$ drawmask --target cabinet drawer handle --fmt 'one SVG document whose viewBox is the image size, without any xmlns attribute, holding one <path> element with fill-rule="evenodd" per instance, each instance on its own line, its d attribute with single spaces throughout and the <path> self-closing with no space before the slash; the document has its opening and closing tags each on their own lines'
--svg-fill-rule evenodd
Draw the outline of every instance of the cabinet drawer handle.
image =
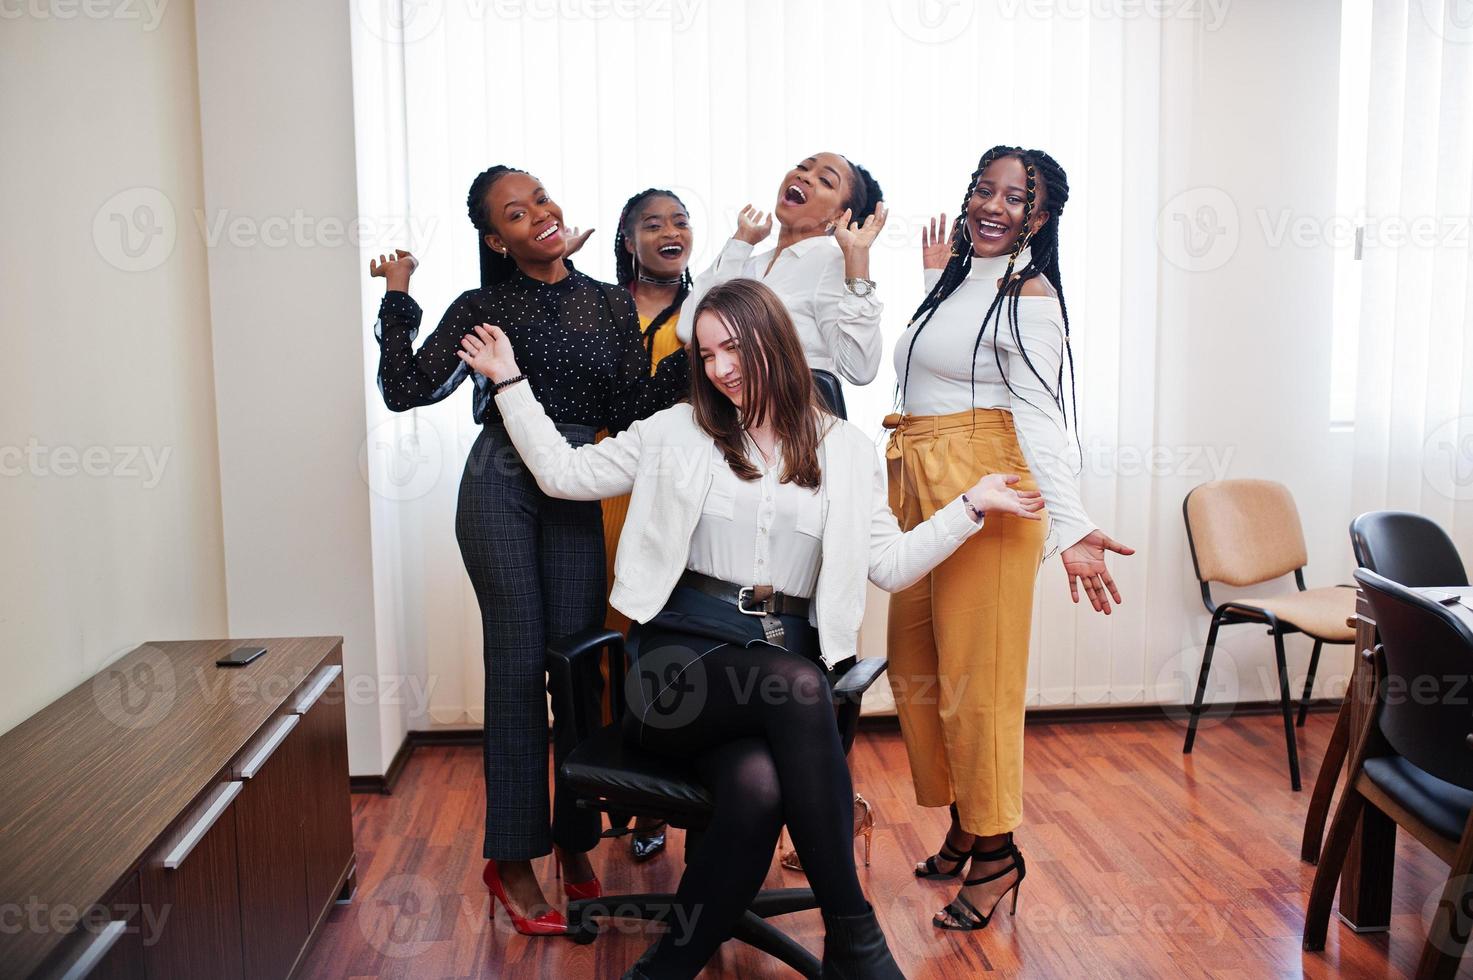
<svg viewBox="0 0 1473 980">
<path fill-rule="evenodd" d="M 166 869 L 178 869 L 199 841 L 213 826 L 219 817 L 242 790 L 243 784 L 237 781 L 226 782 L 217 792 L 216 796 L 205 811 L 164 860 L 163 865 Z"/>
<path fill-rule="evenodd" d="M 257 775 L 276 749 L 300 720 L 300 715 L 290 714 L 281 718 L 276 728 L 257 752 L 242 768 L 239 773 L 240 779 L 250 779 Z"/>
<path fill-rule="evenodd" d="M 112 920 L 101 930 L 94 935 L 83 952 L 62 976 L 62 980 L 79 980 L 89 974 L 116 943 L 126 930 L 128 924 L 126 920 Z"/>
<path fill-rule="evenodd" d="M 297 714 L 305 714 L 326 691 L 331 684 L 342 672 L 343 668 L 339 665 L 331 665 L 327 671 L 313 686 L 309 691 L 302 696 L 292 710 Z"/>
</svg>

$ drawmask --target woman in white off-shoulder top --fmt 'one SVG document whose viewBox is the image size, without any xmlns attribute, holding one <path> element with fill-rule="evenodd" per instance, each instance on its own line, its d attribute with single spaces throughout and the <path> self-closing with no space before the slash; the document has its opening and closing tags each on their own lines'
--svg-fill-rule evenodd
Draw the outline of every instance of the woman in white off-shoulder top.
<svg viewBox="0 0 1473 980">
<path fill-rule="evenodd" d="M 1014 902 L 1026 868 L 1012 835 L 1022 818 L 1023 725 L 1034 587 L 1042 556 L 1060 552 L 1075 602 L 1081 584 L 1095 609 L 1107 613 L 1121 599 L 1103 559 L 1105 551 L 1133 553 L 1100 531 L 1081 503 L 1075 437 L 1067 421 L 1073 410 L 1073 375 L 1058 253 L 1059 218 L 1069 195 L 1065 171 L 1044 151 L 997 146 L 983 155 L 967 186 L 962 212 L 948 233 L 944 215 L 925 238 L 926 296 L 897 345 L 894 357 L 903 412 L 887 417 L 891 503 L 902 527 L 913 527 L 976 474 L 999 469 L 1023 474 L 1023 486 L 1042 490 L 1049 526 L 1001 517 L 916 584 L 891 596 L 887 653 L 918 804 L 951 807 L 952 824 L 941 851 L 916 867 L 919 878 L 958 878 L 969 868 L 961 893 L 934 921 L 942 929 L 984 928 L 998 902 L 1011 891 Z"/>
</svg>

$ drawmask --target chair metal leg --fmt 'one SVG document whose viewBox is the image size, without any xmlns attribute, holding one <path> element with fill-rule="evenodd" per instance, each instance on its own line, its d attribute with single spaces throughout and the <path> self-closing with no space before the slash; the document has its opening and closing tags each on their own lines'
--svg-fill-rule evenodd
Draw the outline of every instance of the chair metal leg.
<svg viewBox="0 0 1473 980">
<path fill-rule="evenodd" d="M 1348 751 L 1350 718 L 1352 696 L 1347 692 L 1336 718 L 1336 722 L 1317 776 L 1306 818 L 1301 847 L 1301 860 L 1313 865 L 1317 863 L 1320 856 L 1321 842 L 1334 791 Z"/>
<path fill-rule="evenodd" d="M 1321 640 L 1316 639 L 1313 648 L 1308 668 L 1308 672 L 1299 709 L 1296 726 L 1301 727 L 1305 724 L 1309 703 L 1323 644 Z"/>
<path fill-rule="evenodd" d="M 1221 622 L 1220 615 L 1213 613 L 1208 635 L 1206 641 L 1193 704 L 1189 716 L 1188 729 L 1184 740 L 1183 754 L 1189 754 L 1192 750 L 1196 735 L 1199 716 L 1201 712 L 1216 639 Z"/>
<path fill-rule="evenodd" d="M 1299 792 L 1301 784 L 1295 729 L 1290 697 L 1286 659 L 1282 633 L 1275 629 L 1273 633 L 1275 644 L 1275 654 L 1279 685 L 1279 689 L 1286 739 L 1292 789 Z"/>
<path fill-rule="evenodd" d="M 794 939 L 749 910 L 736 925 L 732 933 L 732 937 L 781 961 L 805 977 L 817 980 L 821 975 L 821 965 L 819 959 Z"/>
</svg>

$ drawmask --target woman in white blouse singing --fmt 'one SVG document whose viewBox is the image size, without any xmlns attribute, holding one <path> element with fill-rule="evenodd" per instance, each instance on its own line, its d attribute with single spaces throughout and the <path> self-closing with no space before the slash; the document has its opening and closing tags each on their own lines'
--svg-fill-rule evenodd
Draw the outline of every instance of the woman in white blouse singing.
<svg viewBox="0 0 1473 980">
<path fill-rule="evenodd" d="M 1064 368 L 1072 360 L 1058 252 L 1058 223 L 1069 194 L 1064 170 L 1044 152 L 1000 145 L 984 153 L 966 188 L 962 213 L 947 236 L 944 215 L 924 242 L 927 294 L 897 346 L 895 357 L 903 414 L 888 416 L 891 503 L 902 527 L 916 526 L 946 501 L 949 487 L 966 487 L 977 474 L 999 469 L 1023 474 L 1022 487 L 1041 489 L 1049 517 L 1050 554 L 1059 551 L 1075 602 L 1081 583 L 1095 609 L 1105 613 L 1122 600 L 1104 562 L 1105 552 L 1134 553 L 1100 531 L 1083 509 L 1065 409 L 1072 411 L 1072 362 L 1069 398 L 1063 390 Z M 976 929 L 986 926 L 997 903 L 1011 891 L 1014 909 L 1025 866 L 1012 834 L 1021 821 L 1024 704 L 1035 578 L 1047 545 L 1042 525 L 1000 516 L 917 584 L 892 596 L 888 626 L 889 669 L 919 804 L 951 807 L 952 823 L 942 850 L 914 869 L 919 878 L 956 878 L 970 864 L 962 892 L 934 921 L 942 929 Z"/>
<path fill-rule="evenodd" d="M 630 641 L 637 650 L 624 736 L 646 749 L 690 760 L 717 800 L 712 825 L 688 861 L 676 898 L 694 923 L 684 937 L 669 931 L 630 972 L 635 977 L 693 977 L 727 936 L 762 884 L 782 825 L 788 825 L 826 922 L 824 976 L 889 978 L 901 976 L 857 879 L 852 848 L 852 785 L 837 728 L 826 670 L 854 657 L 868 579 L 891 591 L 915 582 L 984 526 L 1000 520 L 1037 520 L 1040 494 L 1012 489 L 1013 475 L 986 475 L 904 534 L 885 501 L 885 476 L 867 434 L 829 413 L 818 398 L 792 320 L 775 294 L 761 283 L 740 279 L 712 288 L 695 311 L 695 338 L 689 349 L 704 369 L 692 372 L 692 399 L 637 422 L 614 438 L 575 450 L 554 427 L 517 368 L 510 345 L 497 327 L 483 327 L 465 341 L 462 359 L 495 383 L 497 406 L 516 448 L 546 494 L 572 499 L 595 499 L 632 491 L 629 517 L 618 549 L 612 603 L 637 623 Z"/>
<path fill-rule="evenodd" d="M 885 223 L 887 212 L 880 186 L 865 168 L 834 152 L 820 152 L 801 161 L 783 177 L 774 210 L 767 214 L 748 205 L 740 212 L 737 230 L 711 267 L 697 277 L 677 328 L 683 342 L 689 340 L 694 318 L 687 315 L 711 286 L 738 277 L 757 279 L 772 289 L 786 307 L 794 323 L 807 364 L 818 374 L 818 391 L 833 412 L 846 418 L 842 389 L 835 374 L 857 385 L 869 384 L 877 375 L 882 355 L 880 320 L 883 311 L 869 267 L 869 249 Z M 754 255 L 754 248 L 769 236 L 775 219 L 780 229 L 774 248 Z"/>
</svg>

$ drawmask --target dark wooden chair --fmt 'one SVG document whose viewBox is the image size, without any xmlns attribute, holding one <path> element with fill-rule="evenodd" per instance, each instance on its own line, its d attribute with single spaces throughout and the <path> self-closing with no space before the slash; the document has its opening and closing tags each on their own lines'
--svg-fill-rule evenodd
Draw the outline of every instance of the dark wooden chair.
<svg viewBox="0 0 1473 980">
<path fill-rule="evenodd" d="M 1354 734 L 1352 763 L 1309 894 L 1303 938 L 1305 951 L 1324 949 L 1333 898 L 1356 826 L 1367 805 L 1378 809 L 1450 865 L 1415 974 L 1421 980 L 1455 976 L 1473 921 L 1473 781 L 1473 631 L 1471 618 L 1364 568 L 1355 572 L 1376 622 L 1381 642 L 1364 656 L 1371 658 L 1375 680 L 1375 707 L 1362 730 Z"/>
<path fill-rule="evenodd" d="M 1463 563 L 1452 541 L 1441 527 L 1428 518 L 1412 513 L 1392 511 L 1375 511 L 1360 515 L 1350 524 L 1350 536 L 1356 564 L 1408 588 L 1469 585 Z M 1338 779 L 1348 750 L 1351 700 L 1348 692 L 1339 712 L 1311 796 L 1301 846 L 1301 858 L 1312 865 L 1318 861 L 1325 824 Z"/>
</svg>

